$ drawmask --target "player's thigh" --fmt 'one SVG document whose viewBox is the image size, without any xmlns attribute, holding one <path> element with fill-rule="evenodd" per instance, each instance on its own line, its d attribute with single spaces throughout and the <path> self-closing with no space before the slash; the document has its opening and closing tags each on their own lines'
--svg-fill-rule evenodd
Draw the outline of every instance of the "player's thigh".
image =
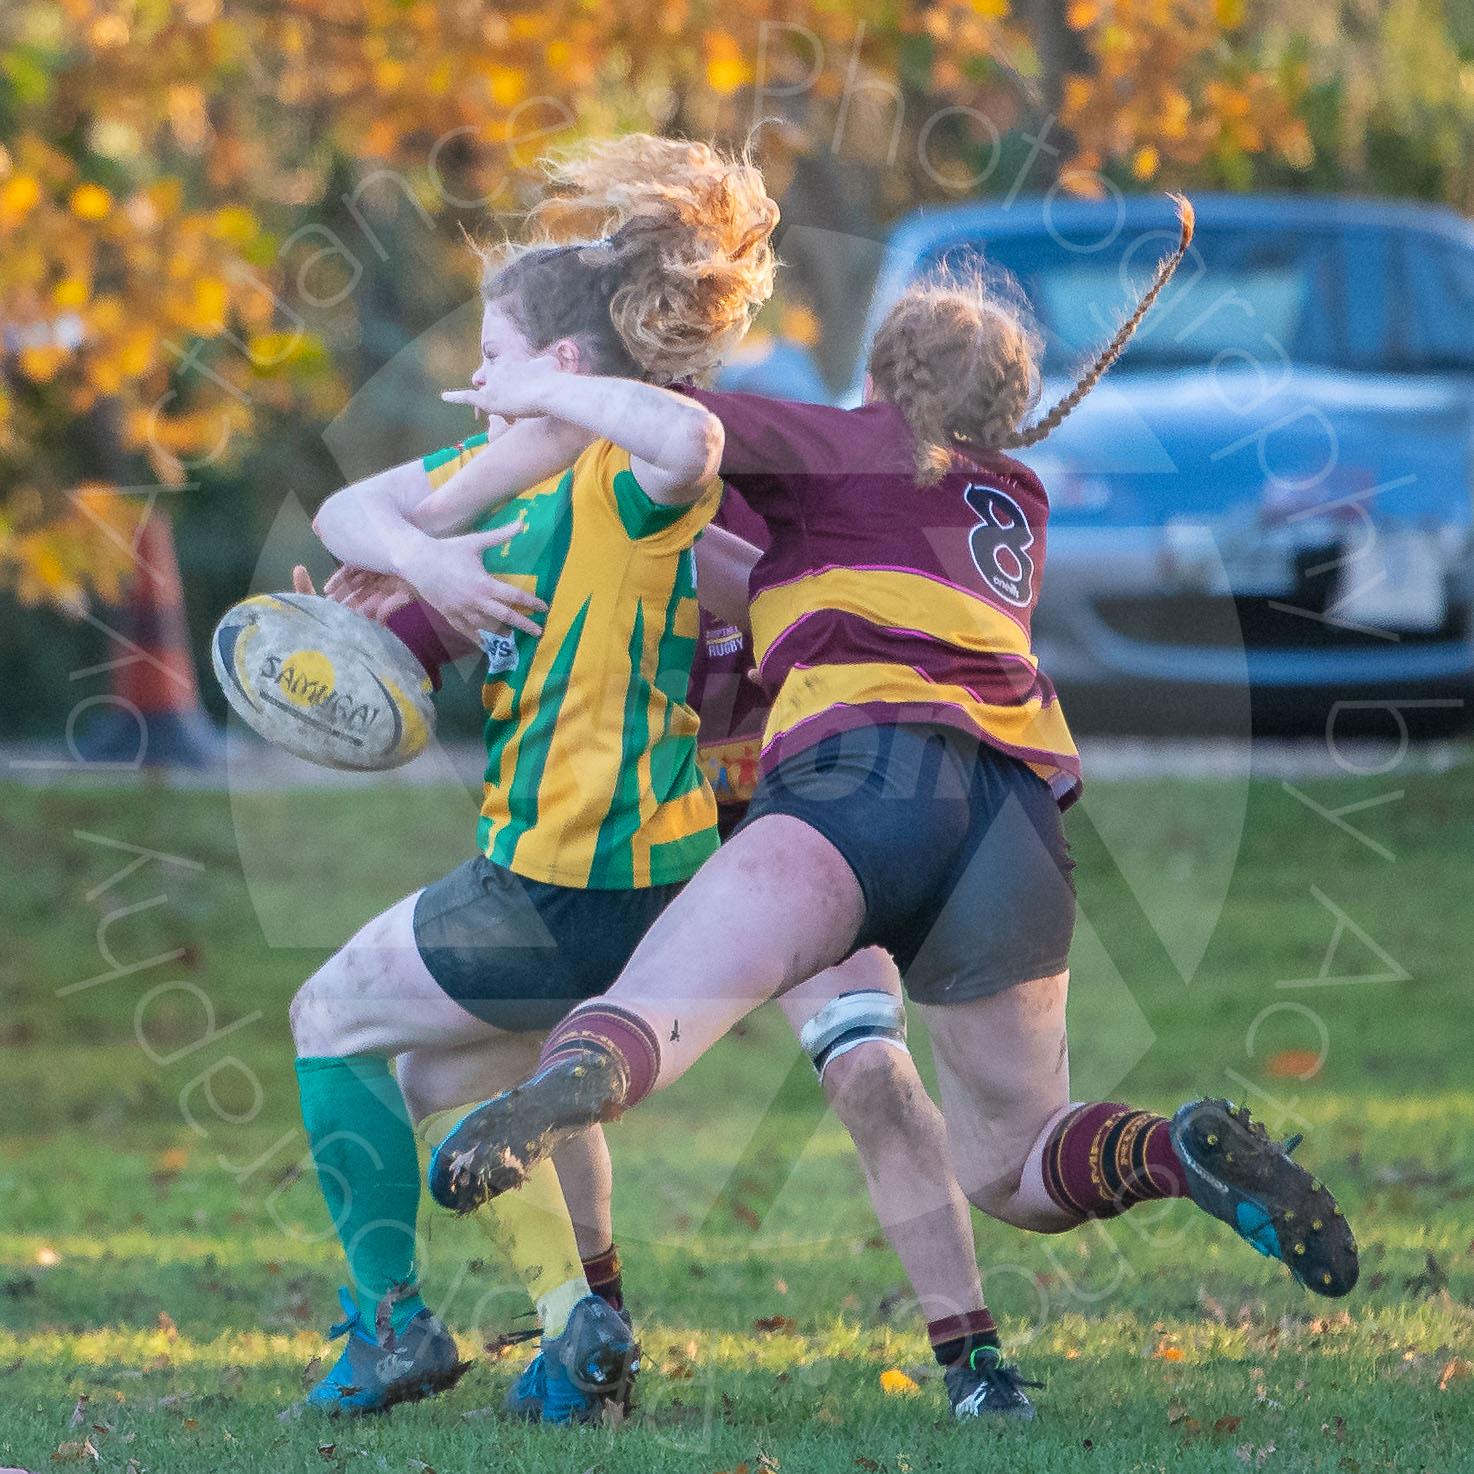
<svg viewBox="0 0 1474 1474">
<path fill-rule="evenodd" d="M 973 1203 L 985 1211 L 1003 1210 L 1017 1188 L 1028 1156 L 1047 1123 L 1069 1103 L 1069 1072 L 1065 1021 L 1068 975 L 1067 971 L 1010 987 L 973 1002 L 920 1007 L 934 1051 L 942 1110 L 946 1120 L 950 1150 L 962 1189 Z"/>
<path fill-rule="evenodd" d="M 418 1047 L 452 1047 L 493 1037 L 498 1034 L 450 998 L 424 964 L 415 936 L 416 892 L 374 918 L 307 980 L 291 1003 L 291 1024 L 298 1053 L 303 1056 L 394 1055 Z"/>
<path fill-rule="evenodd" d="M 805 979 L 847 954 L 864 916 L 864 898 L 854 874 L 839 851 L 809 824 L 785 814 L 768 814 L 743 827 L 707 861 L 645 935 L 611 996 L 667 1012 L 680 1000 L 691 1014 L 700 1014 L 703 1002 L 753 1005 Z"/>
</svg>

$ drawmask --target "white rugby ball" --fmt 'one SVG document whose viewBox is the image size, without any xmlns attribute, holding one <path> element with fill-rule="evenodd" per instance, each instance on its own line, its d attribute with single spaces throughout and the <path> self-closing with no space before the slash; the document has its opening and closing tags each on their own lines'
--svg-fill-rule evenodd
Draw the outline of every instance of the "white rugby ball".
<svg viewBox="0 0 1474 1474">
<path fill-rule="evenodd" d="M 435 731 L 430 679 L 407 646 L 383 626 L 322 596 L 284 593 L 256 595 L 232 607 L 218 624 L 210 645 L 216 678 L 232 707 L 259 735 L 299 757 L 332 768 L 377 771 L 401 766 L 423 751 Z"/>
</svg>

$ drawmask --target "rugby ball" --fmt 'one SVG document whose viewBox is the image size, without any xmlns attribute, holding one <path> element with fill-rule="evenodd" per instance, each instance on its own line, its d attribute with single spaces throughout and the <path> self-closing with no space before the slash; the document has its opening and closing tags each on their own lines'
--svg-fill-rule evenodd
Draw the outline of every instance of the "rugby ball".
<svg viewBox="0 0 1474 1474">
<path fill-rule="evenodd" d="M 436 728 L 429 677 L 403 642 L 381 625 L 323 596 L 286 593 L 256 595 L 232 607 L 218 624 L 211 641 L 212 664 L 220 686 L 234 710 L 259 735 L 299 757 L 330 768 L 375 771 L 404 765 L 426 748 Z"/>
</svg>

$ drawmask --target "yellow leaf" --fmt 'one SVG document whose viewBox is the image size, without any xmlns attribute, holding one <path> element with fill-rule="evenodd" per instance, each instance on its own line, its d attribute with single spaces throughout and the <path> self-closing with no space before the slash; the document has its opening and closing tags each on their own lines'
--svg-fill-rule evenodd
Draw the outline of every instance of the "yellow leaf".
<svg viewBox="0 0 1474 1474">
<path fill-rule="evenodd" d="M 193 325 L 197 331 L 208 333 L 215 332 L 223 325 L 228 301 L 228 292 L 224 282 L 216 278 L 207 277 L 196 281 L 193 308 Z"/>
<path fill-rule="evenodd" d="M 879 1378 L 882 1389 L 885 1393 L 893 1395 L 905 1394 L 919 1391 L 919 1384 L 904 1372 L 894 1368 L 890 1368 L 881 1372 Z"/>
<path fill-rule="evenodd" d="M 87 301 L 89 291 L 88 284 L 80 278 L 66 278 L 57 284 L 52 293 L 53 304 L 61 308 L 72 308 L 81 306 Z"/>
<path fill-rule="evenodd" d="M 93 221 L 105 218 L 112 208 L 112 197 L 106 189 L 93 183 L 87 183 L 80 186 L 73 192 L 70 203 L 71 210 L 78 218 Z"/>
<path fill-rule="evenodd" d="M 489 89 L 493 102 L 502 107 L 513 107 L 522 99 L 526 89 L 526 78 L 520 70 L 502 65 L 492 65 L 487 71 Z"/>
<path fill-rule="evenodd" d="M 1009 12 L 1009 5 L 1008 0 L 970 0 L 971 6 L 974 12 L 990 19 L 1001 19 L 1007 16 Z"/>
<path fill-rule="evenodd" d="M 0 189 L 0 207 L 8 214 L 22 216 L 29 212 L 39 200 L 41 192 L 38 181 L 27 175 L 17 175 L 7 181 L 3 189 Z"/>
<path fill-rule="evenodd" d="M 1098 0 L 1071 0 L 1066 12 L 1067 25 L 1074 30 L 1083 30 L 1095 24 L 1101 17 L 1102 7 Z"/>
<path fill-rule="evenodd" d="M 752 79 L 753 73 L 734 37 L 722 32 L 711 32 L 706 37 L 707 80 L 712 89 L 722 96 L 730 94 Z"/>
<path fill-rule="evenodd" d="M 33 382 L 49 382 L 54 379 L 67 357 L 67 350 L 56 346 L 27 347 L 19 354 L 19 365 L 22 373 Z"/>
<path fill-rule="evenodd" d="M 128 23 L 119 15 L 104 15 L 94 22 L 88 33 L 91 44 L 101 50 L 117 48 L 127 45 L 130 37 Z"/>
<path fill-rule="evenodd" d="M 1246 12 L 1246 0 L 1215 0 L 1215 18 L 1220 29 L 1227 30 L 1237 29 L 1244 23 Z"/>
<path fill-rule="evenodd" d="M 1136 150 L 1132 163 L 1132 172 L 1135 178 L 1142 181 L 1150 180 L 1155 174 L 1159 166 L 1159 153 L 1154 145 L 1144 145 Z"/>
<path fill-rule="evenodd" d="M 259 232 L 258 222 L 250 211 L 238 205 L 230 205 L 216 212 L 213 224 L 214 232 L 217 238 L 239 245 L 253 240 Z"/>
</svg>

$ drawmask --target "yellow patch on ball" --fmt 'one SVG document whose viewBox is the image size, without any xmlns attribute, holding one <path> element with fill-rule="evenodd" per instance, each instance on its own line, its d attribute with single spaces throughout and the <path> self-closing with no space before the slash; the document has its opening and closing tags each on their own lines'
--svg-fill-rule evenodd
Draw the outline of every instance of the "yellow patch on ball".
<svg viewBox="0 0 1474 1474">
<path fill-rule="evenodd" d="M 287 699 L 296 705 L 304 708 L 322 705 L 333 692 L 335 683 L 335 671 L 331 660 L 319 651 L 308 649 L 294 652 L 284 660 L 277 683 Z"/>
</svg>

